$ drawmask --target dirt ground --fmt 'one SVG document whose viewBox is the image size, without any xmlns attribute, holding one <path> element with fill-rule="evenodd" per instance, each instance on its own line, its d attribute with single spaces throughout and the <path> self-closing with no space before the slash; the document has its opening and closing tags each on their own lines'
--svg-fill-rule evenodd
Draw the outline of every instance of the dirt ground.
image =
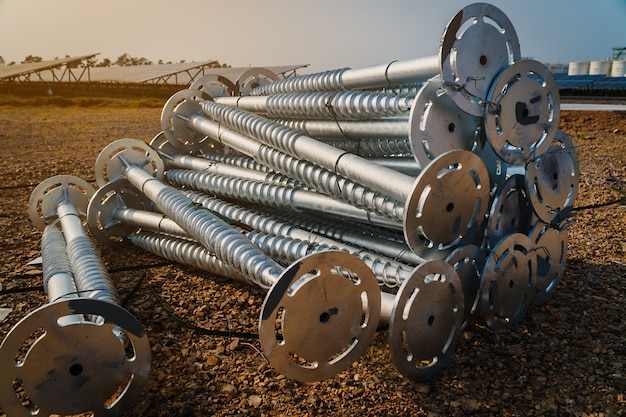
<svg viewBox="0 0 626 417">
<path fill-rule="evenodd" d="M 255 338 L 210 335 L 184 327 L 170 317 L 154 296 L 154 290 L 181 319 L 205 329 L 255 333 L 264 293 L 256 289 L 180 265 L 126 270 L 163 261 L 132 246 L 122 251 L 99 247 L 126 309 L 136 316 L 149 336 L 152 353 L 152 370 L 143 394 L 127 415 L 138 416 L 312 415 L 543 416 L 626 416 L 626 201 L 616 202 L 626 193 L 626 112 L 562 112 L 560 127 L 572 137 L 580 160 L 580 191 L 569 232 L 566 270 L 553 299 L 543 306 L 532 306 L 520 324 L 496 334 L 480 324 L 467 327 L 449 364 L 429 382 L 417 384 L 402 378 L 391 362 L 386 331 L 378 331 L 367 353 L 350 368 L 323 383 L 298 383 L 281 376 L 266 363 Z M 0 179 L 0 285 L 0 307 L 12 310 L 0 325 L 0 341 L 20 319 L 47 301 L 41 286 L 41 267 L 26 264 L 39 256 L 41 232 L 32 225 L 27 214 L 29 194 L 38 183 L 56 174 L 71 174 L 93 182 L 95 160 L 100 151 L 111 142 L 125 136 L 148 141 L 160 131 L 160 108 L 9 107 L 0 107 Z M 0 385 L 13 383 L 0 375 Z M 25 292 L 12 292 L 31 287 L 36 289 Z"/>
</svg>

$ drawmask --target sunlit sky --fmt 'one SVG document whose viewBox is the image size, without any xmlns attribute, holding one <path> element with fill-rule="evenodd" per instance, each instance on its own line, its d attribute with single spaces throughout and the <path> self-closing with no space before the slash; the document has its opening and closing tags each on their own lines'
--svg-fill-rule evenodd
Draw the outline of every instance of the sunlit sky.
<svg viewBox="0 0 626 417">
<path fill-rule="evenodd" d="M 98 53 L 97 59 L 109 58 L 113 61 L 126 52 L 133 57 L 166 62 L 217 60 L 232 66 L 258 66 L 311 64 L 307 72 L 349 67 L 358 68 L 411 58 L 436 55 L 444 28 L 457 11 L 471 2 L 410 0 L 105 0 L 0 0 L 0 56 L 7 62 L 21 63 L 27 55 L 39 56 L 45 60 Z M 626 0 L 494 0 L 490 3 L 500 8 L 512 21 L 520 40 L 522 55 L 546 62 L 563 62 L 610 58 L 612 47 L 626 47 Z"/>
</svg>

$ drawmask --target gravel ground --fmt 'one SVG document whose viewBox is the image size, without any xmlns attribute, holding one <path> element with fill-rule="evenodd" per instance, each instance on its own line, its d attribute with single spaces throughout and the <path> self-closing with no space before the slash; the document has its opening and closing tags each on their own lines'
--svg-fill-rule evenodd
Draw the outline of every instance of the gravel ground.
<svg viewBox="0 0 626 417">
<path fill-rule="evenodd" d="M 626 341 L 624 336 L 626 299 L 626 201 L 616 202 L 626 189 L 626 112 L 562 112 L 561 128 L 571 135 L 579 152 L 581 175 L 579 196 L 569 233 L 566 270 L 554 297 L 544 306 L 532 306 L 520 324 L 496 334 L 479 323 L 468 327 L 448 365 L 429 382 L 417 384 L 402 378 L 391 362 L 386 331 L 378 331 L 367 353 L 347 370 L 323 383 L 298 383 L 281 376 L 265 362 L 256 338 L 211 335 L 201 330 L 187 328 L 171 318 L 153 294 L 157 293 L 180 318 L 203 329 L 255 333 L 264 294 L 259 290 L 180 265 L 170 265 L 127 271 L 122 268 L 155 264 L 164 261 L 132 247 L 123 251 L 99 247 L 104 261 L 118 289 L 125 308 L 138 318 L 150 338 L 153 369 L 140 399 L 126 415 L 158 416 L 255 415 L 417 415 L 440 416 L 488 415 L 509 416 L 626 416 Z M 160 108 L 9 107 L 0 109 L 0 143 L 2 147 L 0 202 L 0 284 L 0 307 L 12 310 L 0 325 L 0 340 L 24 316 L 47 301 L 41 290 L 7 294 L 7 290 L 41 286 L 41 269 L 26 264 L 40 255 L 40 233 L 31 223 L 27 215 L 28 199 L 33 187 L 51 175 L 70 174 L 92 181 L 95 157 L 108 143 L 126 136 L 148 141 L 160 130 Z M 0 384 L 11 384 L 6 380 L 0 375 Z"/>
</svg>

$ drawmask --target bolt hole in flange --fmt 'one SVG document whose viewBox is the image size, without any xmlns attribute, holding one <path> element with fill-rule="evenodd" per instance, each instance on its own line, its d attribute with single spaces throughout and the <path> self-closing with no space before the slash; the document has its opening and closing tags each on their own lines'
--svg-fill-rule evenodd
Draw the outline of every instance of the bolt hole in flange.
<svg viewBox="0 0 626 417">
<path fill-rule="evenodd" d="M 77 363 L 70 366 L 69 370 L 69 374 L 73 376 L 77 376 L 81 375 L 83 371 L 83 367 L 82 365 Z"/>
</svg>

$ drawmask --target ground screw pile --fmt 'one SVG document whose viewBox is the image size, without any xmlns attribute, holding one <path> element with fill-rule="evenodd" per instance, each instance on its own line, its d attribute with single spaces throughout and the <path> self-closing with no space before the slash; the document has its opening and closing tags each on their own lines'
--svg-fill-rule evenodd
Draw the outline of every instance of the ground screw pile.
<svg viewBox="0 0 626 417">
<path fill-rule="evenodd" d="M 299 381 L 317 381 L 333 377 L 363 355 L 378 325 L 387 325 L 391 359 L 401 375 L 417 382 L 433 378 L 451 359 L 465 326 L 478 322 L 497 332 L 520 323 L 531 305 L 549 302 L 565 270 L 568 218 L 578 194 L 578 161 L 571 139 L 559 129 L 559 93 L 551 73 L 541 63 L 522 57 L 516 31 L 507 16 L 490 4 L 478 3 L 463 8 L 444 29 L 438 55 L 359 69 L 350 68 L 268 81 L 252 86 L 223 85 L 223 96 L 209 97 L 200 83 L 174 94 L 163 106 L 160 131 L 149 144 L 129 139 L 114 142 L 101 153 L 95 165 L 99 189 L 90 201 L 87 218 L 92 235 L 105 245 L 132 244 L 171 260 L 262 288 L 266 293 L 259 319 L 260 345 L 274 370 Z M 68 244 L 69 260 L 50 262 L 49 240 L 59 241 L 58 229 L 49 225 L 44 234 L 44 280 L 65 279 L 76 273 L 73 260 L 95 259 L 80 243 Z M 76 278 L 76 294 L 109 284 Z"/>
</svg>

